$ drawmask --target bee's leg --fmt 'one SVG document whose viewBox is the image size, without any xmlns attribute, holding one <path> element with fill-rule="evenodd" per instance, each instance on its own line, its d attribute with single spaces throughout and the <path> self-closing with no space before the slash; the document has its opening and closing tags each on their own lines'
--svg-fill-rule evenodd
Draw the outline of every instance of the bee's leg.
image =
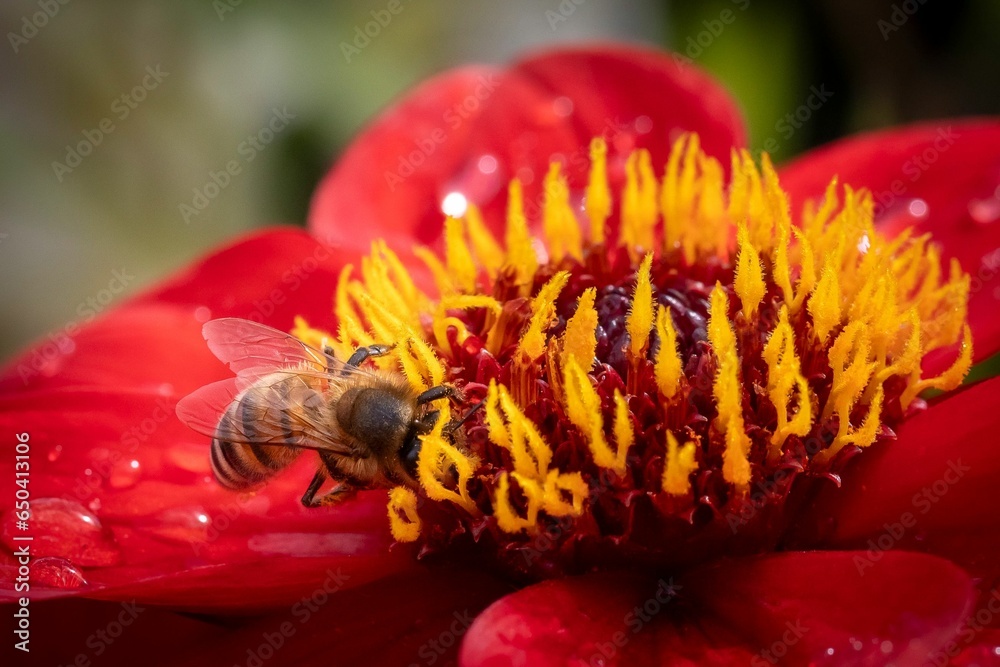
<svg viewBox="0 0 1000 667">
<path fill-rule="evenodd" d="M 483 407 L 485 400 L 483 400 L 472 407 L 460 420 L 451 422 L 443 428 L 444 431 L 449 434 L 455 431 L 471 418 L 474 416 L 477 411 Z"/>
<path fill-rule="evenodd" d="M 347 366 L 358 366 L 370 357 L 375 357 L 382 356 L 388 353 L 392 350 L 392 346 L 380 344 L 375 344 L 365 347 L 361 347 L 356 350 L 346 362 Z"/>
<path fill-rule="evenodd" d="M 331 506 L 352 498 L 355 494 L 357 490 L 353 485 L 345 481 L 340 481 L 338 485 L 329 492 L 314 501 L 313 507 Z"/>
<path fill-rule="evenodd" d="M 308 508 L 312 508 L 332 505 L 348 499 L 353 496 L 356 490 L 348 481 L 333 479 L 339 484 L 327 493 L 317 498 L 316 495 L 326 479 L 327 475 L 324 470 L 318 470 L 301 500 L 302 504 Z"/>
<path fill-rule="evenodd" d="M 316 494 L 322 485 L 326 478 L 325 472 L 321 469 L 316 473 L 301 500 L 302 504 L 307 507 L 313 507 L 317 506 L 315 499 Z"/>
<path fill-rule="evenodd" d="M 454 387 L 444 385 L 440 385 L 429 389 L 420 394 L 416 399 L 416 403 L 420 405 L 453 396 L 456 391 Z"/>
</svg>

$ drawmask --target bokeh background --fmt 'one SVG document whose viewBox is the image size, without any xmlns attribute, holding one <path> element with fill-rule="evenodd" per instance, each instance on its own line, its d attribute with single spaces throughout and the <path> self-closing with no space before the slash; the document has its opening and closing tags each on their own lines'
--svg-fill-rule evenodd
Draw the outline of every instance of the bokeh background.
<svg viewBox="0 0 1000 667">
<path fill-rule="evenodd" d="M 524 50 L 570 41 L 617 38 L 677 50 L 724 81 L 744 107 L 755 150 L 776 139 L 775 159 L 782 162 L 810 147 L 853 132 L 926 118 L 1000 113 L 1000 1 L 830 0 L 812 3 L 742 0 L 667 2 L 629 0 L 401 0 L 403 10 L 358 52 L 346 57 L 343 48 L 388 0 L 268 3 L 257 0 L 6 0 L 0 5 L 2 94 L 0 98 L 0 360 L 34 339 L 86 320 L 236 234 L 274 223 L 302 224 L 315 183 L 365 121 L 408 87 L 441 69 L 467 62 L 505 62 Z M 197 216 L 183 216 L 181 207 L 238 153 L 240 143 L 268 123 L 276 107 L 295 117 Z M 811 86 L 824 87 L 833 96 L 792 134 L 778 123 L 808 98 Z M 69 172 L 52 164 L 67 163 L 67 148 L 87 138 L 101 139 Z M 141 101 L 120 99 L 145 79 L 148 85 Z M 103 119 L 109 119 L 114 131 L 100 130 Z"/>
</svg>

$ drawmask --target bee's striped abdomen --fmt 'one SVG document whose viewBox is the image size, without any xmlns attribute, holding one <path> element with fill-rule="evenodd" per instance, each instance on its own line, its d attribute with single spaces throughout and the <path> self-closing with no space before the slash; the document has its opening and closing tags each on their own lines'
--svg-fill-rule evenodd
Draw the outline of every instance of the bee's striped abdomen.
<svg viewBox="0 0 1000 667">
<path fill-rule="evenodd" d="M 299 453 L 301 449 L 285 444 L 263 444 L 264 442 L 285 443 L 295 442 L 296 434 L 292 432 L 290 418 L 286 411 L 278 410 L 274 405 L 286 405 L 289 392 L 289 381 L 282 381 L 258 389 L 252 387 L 238 396 L 229 406 L 221 418 L 211 448 L 211 459 L 214 476 L 224 486 L 234 489 L 245 489 L 262 482 L 289 464 Z"/>
</svg>

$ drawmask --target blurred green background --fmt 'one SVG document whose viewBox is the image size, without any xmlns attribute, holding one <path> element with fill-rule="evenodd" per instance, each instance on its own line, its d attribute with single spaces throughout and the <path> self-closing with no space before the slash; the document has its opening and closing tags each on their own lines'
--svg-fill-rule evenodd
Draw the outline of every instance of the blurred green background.
<svg viewBox="0 0 1000 667">
<path fill-rule="evenodd" d="M 315 183 L 364 122 L 406 88 L 433 73 L 465 61 L 505 62 L 523 50 L 560 42 L 619 38 L 678 50 L 725 82 L 745 109 L 755 150 L 776 139 L 775 158 L 783 161 L 812 146 L 852 132 L 925 118 L 1000 112 L 999 3 L 992 0 L 949 2 L 830 0 L 810 4 L 738 0 L 681 3 L 599 0 L 401 0 L 403 10 L 348 63 L 341 47 L 389 1 L 266 3 L 253 0 L 186 0 L 162 1 L 6 0 L 0 8 L 3 95 L 0 104 L 0 313 L 0 358 L 7 357 L 36 337 L 86 319 L 241 231 L 279 222 L 302 224 Z M 201 213 L 186 222 L 179 208 L 237 153 L 242 142 L 285 106 L 295 117 Z M 791 134 L 778 128 L 782 117 L 804 102 L 814 84 L 834 93 L 810 121 Z M 66 151 L 89 135 L 101 140 L 78 164 Z M 143 100 L 120 98 L 145 81 Z M 101 120 L 109 118 L 114 131 L 102 131 Z M 101 296 L 124 286 L 104 304 Z"/>
</svg>

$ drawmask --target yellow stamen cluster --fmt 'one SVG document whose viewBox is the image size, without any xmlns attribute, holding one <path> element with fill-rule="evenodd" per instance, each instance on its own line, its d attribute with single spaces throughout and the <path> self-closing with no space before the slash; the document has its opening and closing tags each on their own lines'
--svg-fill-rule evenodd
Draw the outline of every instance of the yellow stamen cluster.
<svg viewBox="0 0 1000 667">
<path fill-rule="evenodd" d="M 539 516 L 580 516 L 589 492 L 581 473 L 552 466 L 554 448 L 528 416 L 538 378 L 544 375 L 565 419 L 588 449 L 593 464 L 623 476 L 641 439 L 629 407 L 640 373 L 650 364 L 663 413 L 686 402 L 690 387 L 671 309 L 657 305 L 653 262 L 665 262 L 682 273 L 691 266 L 720 266 L 731 273 L 711 290 L 707 338 L 712 350 L 714 415 L 706 438 L 661 429 L 662 492 L 675 497 L 690 497 L 694 472 L 705 466 L 710 443 L 722 444 L 722 474 L 737 496 L 747 491 L 757 465 L 780 461 L 789 438 L 808 436 L 821 421 L 836 424 L 832 444 L 812 458 L 820 464 L 831 461 L 845 445 L 869 446 L 878 436 L 888 380 L 902 376 L 906 385 L 899 398 L 903 410 L 924 390 L 957 387 L 971 365 L 971 336 L 965 321 L 969 279 L 954 261 L 945 279 L 938 251 L 927 237 L 884 239 L 874 226 L 870 193 L 830 184 L 821 203 L 808 203 L 794 226 L 788 200 L 766 154 L 759 168 L 746 150 L 733 152 L 727 188 L 721 163 L 701 151 L 697 136 L 685 135 L 674 144 L 661 178 L 656 176 L 648 151 L 638 150 L 626 160 L 617 243 L 625 247 L 636 271 L 627 324 L 625 391 L 599 392 L 595 370 L 598 318 L 595 288 L 583 289 L 558 341 L 550 333 L 558 320 L 556 302 L 571 281 L 571 269 L 554 271 L 537 293 L 533 287 L 540 264 L 518 181 L 510 183 L 504 248 L 471 205 L 463 218 L 445 219 L 443 259 L 426 247 L 416 250 L 433 275 L 440 296 L 435 301 L 418 288 L 397 256 L 382 242 L 375 242 L 356 279 L 350 266 L 341 274 L 336 292 L 337 336 L 326 335 L 297 320 L 295 334 L 308 342 L 325 341 L 344 357 L 356 346 L 378 342 L 394 345 L 392 354 L 376 363 L 400 370 L 417 390 L 448 382 L 449 335 L 461 344 L 470 335 L 463 312 L 481 311 L 483 349 L 497 357 L 515 325 L 509 387 L 492 380 L 485 401 L 484 420 L 490 442 L 505 451 L 511 466 L 485 481 L 498 527 L 509 533 L 536 530 Z M 546 175 L 541 228 L 551 261 L 561 270 L 605 249 L 613 200 L 607 180 L 607 146 L 599 138 L 590 145 L 592 168 L 582 211 L 572 208 L 569 184 L 557 164 Z M 456 504 L 471 514 L 490 511 L 470 495 L 468 484 L 477 474 L 479 459 L 443 435 L 442 426 L 451 416 L 446 406 L 433 432 L 424 437 L 418 467 L 421 490 L 429 499 Z M 412 541 L 421 533 L 415 490 L 398 487 L 390 492 L 389 516 L 396 540 Z M 922 379 L 920 363 L 926 352 L 961 342 L 954 365 L 937 377 Z M 491 287 L 505 280 L 504 300 L 513 296 L 531 300 L 528 321 L 513 320 Z M 766 400 L 774 420 L 757 431 L 769 434 L 758 443 L 748 435 L 747 421 Z M 746 387 L 745 365 L 755 357 L 767 373 L 762 395 Z M 806 363 L 830 379 L 822 387 L 804 373 Z M 764 332 L 757 347 L 746 348 L 749 332 Z"/>
<path fill-rule="evenodd" d="M 486 399 L 486 421 L 491 441 L 509 451 L 513 462 L 513 472 L 504 471 L 499 475 L 494 508 L 499 527 L 509 533 L 536 527 L 539 512 L 544 511 L 551 516 L 580 516 L 587 494 L 587 486 L 580 473 L 564 473 L 549 467 L 552 454 L 550 447 L 542 438 L 533 422 L 525 416 L 503 385 L 491 382 Z M 510 500 L 510 478 L 518 483 L 527 501 L 527 513 L 523 516 L 519 516 Z"/>
</svg>

